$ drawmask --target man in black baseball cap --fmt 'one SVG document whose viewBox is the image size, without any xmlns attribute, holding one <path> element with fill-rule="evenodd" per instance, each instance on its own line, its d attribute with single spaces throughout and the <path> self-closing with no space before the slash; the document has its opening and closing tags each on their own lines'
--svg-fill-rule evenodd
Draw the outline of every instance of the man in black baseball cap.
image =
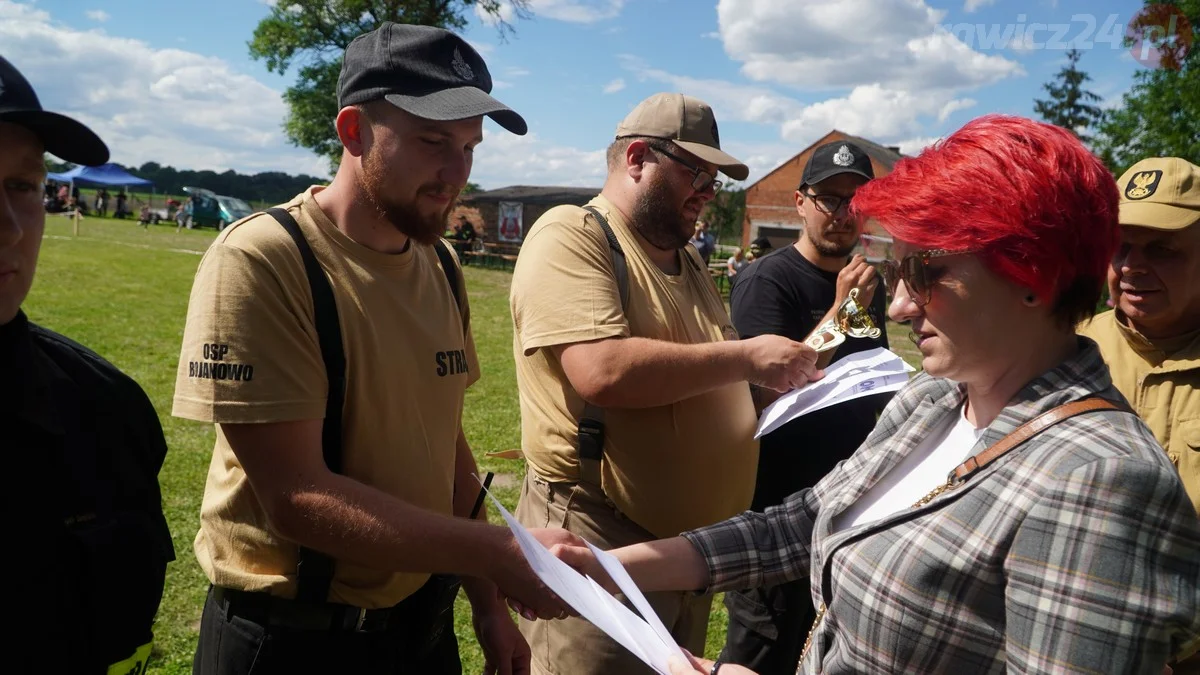
<svg viewBox="0 0 1200 675">
<path fill-rule="evenodd" d="M 514 133 L 526 132 L 525 120 L 489 95 L 492 84 L 486 63 L 461 37 L 440 28 L 386 23 L 349 44 L 338 83 L 336 130 L 344 150 L 332 185 L 312 187 L 281 207 L 240 221 L 223 230 L 205 255 L 194 281 L 177 374 L 173 415 L 215 424 L 218 430 L 195 543 L 196 558 L 213 585 L 202 615 L 194 671 L 199 675 L 231 673 L 398 673 L 458 675 L 461 670 L 452 612 L 460 581 L 473 608 L 476 631 L 490 673 L 529 673 L 530 652 L 500 596 L 520 601 L 530 618 L 558 616 L 566 609 L 533 574 L 507 528 L 489 525 L 472 510 L 480 490 L 475 461 L 462 428 L 464 392 L 479 376 L 466 289 L 458 261 L 441 235 L 470 172 L 486 115 Z"/>
<path fill-rule="evenodd" d="M 796 243 L 764 256 L 739 274 L 731 292 L 731 317 L 742 339 L 771 333 L 803 342 L 816 327 L 835 314 L 852 289 L 858 288 L 858 299 L 879 326 L 883 326 L 886 306 L 883 292 L 875 292 L 879 276 L 861 255 L 850 256 L 861 236 L 861 224 L 849 214 L 849 204 L 858 187 L 875 177 L 870 157 L 860 146 L 846 140 L 817 146 L 805 166 L 794 200 L 804 226 Z M 778 504 L 794 492 L 813 485 L 840 461 L 850 456 L 874 426 L 875 416 L 891 397 L 889 393 L 845 402 L 799 418 L 760 438 L 759 464 L 752 509 L 760 511 Z M 723 659 L 766 675 L 793 673 L 814 614 L 807 579 L 772 588 L 726 593 L 725 601 L 730 617 Z M 877 339 L 849 338 L 836 350 L 820 354 L 819 367 L 848 354 L 887 345 L 885 333 Z M 776 397 L 772 392 L 754 388 L 756 406 L 763 407 Z"/>
<path fill-rule="evenodd" d="M 0 418 L 7 471 L 23 483 L 23 494 L 36 496 L 21 501 L 21 516 L 10 521 L 9 541 L 22 543 L 37 562 L 21 566 L 26 571 L 17 585 L 37 590 L 35 601 L 23 602 L 20 588 L 15 602 L 23 608 L 5 636 L 11 645 L 45 645 L 48 637 L 67 648 L 44 650 L 12 649 L 7 669 L 20 672 L 35 670 L 66 673 L 143 672 L 151 650 L 151 627 L 162 597 L 166 566 L 175 555 L 162 509 L 157 475 L 167 450 L 156 412 L 140 387 L 103 358 L 67 338 L 30 322 L 21 307 L 32 285 L 45 225 L 42 191 L 46 174 L 45 151 L 74 163 L 101 164 L 108 159 L 108 149 L 94 133 L 75 120 L 43 109 L 30 83 L 7 59 L 0 55 L 0 374 Z"/>
</svg>

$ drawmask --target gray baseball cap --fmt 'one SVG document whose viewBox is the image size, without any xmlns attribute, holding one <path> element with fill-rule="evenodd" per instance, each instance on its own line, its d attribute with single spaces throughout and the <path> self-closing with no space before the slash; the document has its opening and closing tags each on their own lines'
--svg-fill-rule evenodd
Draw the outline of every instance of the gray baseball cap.
<svg viewBox="0 0 1200 675">
<path fill-rule="evenodd" d="M 486 115 L 515 135 L 527 134 L 527 124 L 521 116 L 491 96 L 492 80 L 484 60 L 464 39 L 442 28 L 385 22 L 377 29 L 356 37 L 346 49 L 338 84 L 338 104 L 340 108 L 382 99 L 418 117 L 431 120 L 450 121 Z"/>
</svg>

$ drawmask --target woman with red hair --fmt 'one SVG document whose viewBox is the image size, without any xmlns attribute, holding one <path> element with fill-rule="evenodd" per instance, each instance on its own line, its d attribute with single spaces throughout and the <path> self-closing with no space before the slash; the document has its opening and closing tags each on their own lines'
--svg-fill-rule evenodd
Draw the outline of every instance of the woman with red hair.
<svg viewBox="0 0 1200 675">
<path fill-rule="evenodd" d="M 1014 673 L 1047 672 L 1160 673 L 1168 662 L 1200 646 L 1200 523 L 1170 461 L 1112 384 L 1095 342 L 1075 336 L 1075 325 L 1094 312 L 1118 238 L 1117 192 L 1113 176 L 1068 130 L 1016 117 L 990 116 L 974 120 L 918 157 L 901 160 L 891 174 L 859 188 L 852 207 L 859 217 L 874 219 L 895 238 L 894 259 L 883 264 L 894 320 L 909 323 L 925 369 L 894 398 L 859 451 L 814 486 L 764 513 L 750 513 L 676 537 L 614 551 L 643 590 L 729 590 L 774 585 L 809 574 L 817 617 L 800 662 L 804 673 Z M 557 555 L 590 574 L 601 574 L 586 549 L 557 547 Z M 737 665 L 696 661 L 677 672 L 733 675 L 749 672 Z"/>
</svg>

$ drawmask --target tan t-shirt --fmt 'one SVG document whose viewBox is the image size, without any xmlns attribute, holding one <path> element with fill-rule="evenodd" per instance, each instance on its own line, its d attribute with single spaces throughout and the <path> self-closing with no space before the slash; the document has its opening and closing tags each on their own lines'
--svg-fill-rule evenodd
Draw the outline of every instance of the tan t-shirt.
<svg viewBox="0 0 1200 675">
<path fill-rule="evenodd" d="M 217 438 L 204 495 L 194 553 L 209 579 L 216 585 L 294 597 L 297 548 L 274 533 L 221 429 L 221 423 L 261 423 L 324 418 L 327 384 L 316 331 L 311 294 L 299 252 L 286 231 L 271 216 L 259 215 L 225 229 L 206 253 L 198 268 L 190 300 L 174 398 L 173 415 L 217 424 Z M 456 443 L 465 389 L 480 376 L 459 269 L 461 314 L 432 246 L 412 244 L 406 252 L 392 255 L 369 250 L 338 231 L 312 198 L 321 188 L 312 188 L 285 206 L 300 226 L 334 289 L 345 350 L 347 387 L 343 418 L 343 474 L 416 505 L 444 514 L 451 514 Z M 329 600 L 372 609 L 394 605 L 422 585 L 428 574 L 405 574 L 338 561 Z"/>
<path fill-rule="evenodd" d="M 523 242 L 512 284 L 510 301 L 514 324 L 514 349 L 522 415 L 522 449 L 531 469 L 550 481 L 575 481 L 580 478 L 576 445 L 577 421 L 585 403 L 571 386 L 550 347 L 606 338 L 634 336 L 694 345 L 737 337 L 707 269 L 683 258 L 679 276 L 665 275 L 648 257 L 618 211 L 602 196 L 590 202 L 606 216 L 625 252 L 629 274 L 629 309 L 623 313 L 610 251 L 601 228 L 578 206 L 555 207 L 538 219 Z M 758 447 L 753 435 L 757 422 L 747 383 L 740 381 L 671 405 L 638 409 L 606 409 L 605 460 L 602 465 L 602 488 L 624 514 L 656 536 L 665 537 L 731 517 L 749 507 L 755 485 Z"/>
</svg>

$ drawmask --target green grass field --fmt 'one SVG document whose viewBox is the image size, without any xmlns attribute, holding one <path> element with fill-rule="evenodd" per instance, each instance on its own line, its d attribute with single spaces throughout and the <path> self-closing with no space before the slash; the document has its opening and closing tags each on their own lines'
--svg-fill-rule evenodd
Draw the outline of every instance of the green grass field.
<svg viewBox="0 0 1200 675">
<path fill-rule="evenodd" d="M 211 426 L 176 419 L 169 415 L 188 297 L 194 272 L 201 254 L 216 235 L 212 230 L 176 230 L 172 223 L 143 229 L 133 222 L 90 217 L 81 222 L 79 237 L 73 236 L 70 218 L 48 215 L 47 226 L 34 288 L 24 307 L 31 320 L 65 334 L 95 350 L 142 384 L 159 413 L 170 451 L 160 476 L 165 510 L 173 536 L 177 559 L 169 568 L 164 599 L 157 620 L 153 662 L 156 672 L 190 674 L 200 615 L 207 584 L 192 554 L 192 541 L 198 526 L 199 507 L 214 438 Z M 514 508 L 524 465 L 521 461 L 488 459 L 483 453 L 520 447 L 519 411 L 511 342 L 512 336 L 507 297 L 511 273 L 467 268 L 474 332 L 484 376 L 468 391 L 464 426 L 482 468 L 503 475 L 496 492 L 507 507 Z M 471 631 L 469 609 L 460 597 L 456 623 L 466 673 L 482 672 L 482 657 Z M 724 642 L 726 615 L 718 600 L 709 626 L 707 652 L 711 658 Z M 919 363 L 901 325 L 889 325 L 893 347 L 912 363 Z"/>
</svg>

